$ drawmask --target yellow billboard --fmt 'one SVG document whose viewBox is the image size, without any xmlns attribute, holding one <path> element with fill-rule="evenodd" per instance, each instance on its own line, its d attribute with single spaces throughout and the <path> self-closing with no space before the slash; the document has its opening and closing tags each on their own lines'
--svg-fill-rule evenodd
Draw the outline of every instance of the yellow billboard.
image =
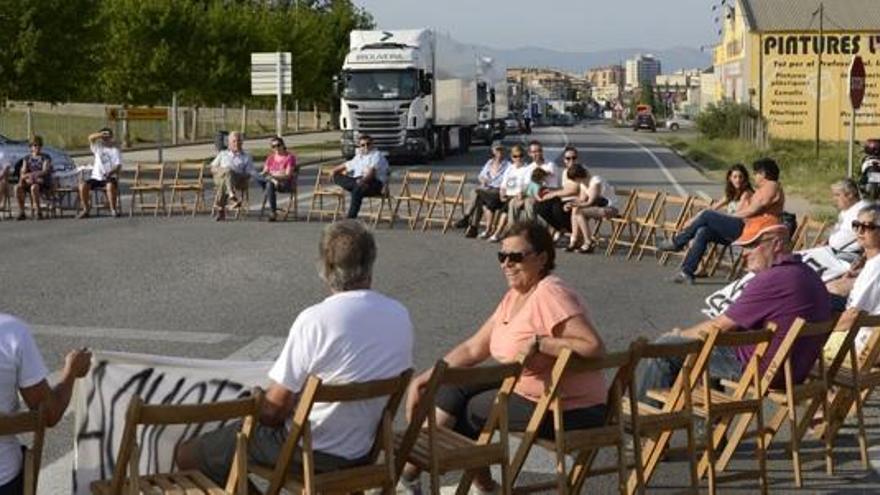
<svg viewBox="0 0 880 495">
<path fill-rule="evenodd" d="M 853 56 L 860 55 L 863 59 L 867 75 L 864 101 L 857 115 L 857 140 L 880 136 L 880 33 L 834 33 L 821 36 L 813 33 L 749 33 L 752 38 L 750 58 L 752 86 L 757 91 L 758 105 L 768 122 L 770 135 L 777 138 L 800 139 L 814 139 L 816 126 L 817 90 L 821 86 L 821 96 L 819 100 L 820 139 L 830 141 L 844 141 L 848 139 L 851 111 L 848 88 L 848 72 Z M 819 66 L 821 53 L 821 81 Z"/>
</svg>

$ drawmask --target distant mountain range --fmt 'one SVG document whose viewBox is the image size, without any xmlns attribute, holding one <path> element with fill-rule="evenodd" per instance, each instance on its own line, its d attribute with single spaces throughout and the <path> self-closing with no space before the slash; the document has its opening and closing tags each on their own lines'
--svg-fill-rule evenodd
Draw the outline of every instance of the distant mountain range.
<svg viewBox="0 0 880 495">
<path fill-rule="evenodd" d="M 662 73 L 670 73 L 680 69 L 705 68 L 712 64 L 711 53 L 688 47 L 675 47 L 661 50 L 640 48 L 607 50 L 588 52 L 567 52 L 535 47 L 526 47 L 510 49 L 501 49 L 481 46 L 477 48 L 484 54 L 492 57 L 508 67 L 520 67 L 525 66 L 558 69 L 581 74 L 588 68 L 605 65 L 623 63 L 639 54 L 652 54 L 661 61 Z"/>
</svg>

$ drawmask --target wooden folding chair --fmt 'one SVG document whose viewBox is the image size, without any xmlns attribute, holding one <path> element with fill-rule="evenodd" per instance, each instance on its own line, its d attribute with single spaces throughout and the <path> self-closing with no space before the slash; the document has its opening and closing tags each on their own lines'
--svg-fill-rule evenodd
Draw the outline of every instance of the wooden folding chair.
<svg viewBox="0 0 880 495">
<path fill-rule="evenodd" d="M 735 480 L 760 478 L 761 493 L 766 493 L 768 489 L 766 466 L 766 447 L 765 436 L 758 433 L 764 431 L 763 405 L 764 401 L 764 382 L 759 371 L 759 364 L 772 338 L 773 332 L 768 330 L 724 332 L 713 331 L 706 338 L 704 346 L 691 374 L 693 410 L 696 415 L 705 420 L 707 433 L 704 452 L 698 466 L 698 477 L 708 474 L 709 491 L 711 495 L 716 493 L 718 483 Z M 713 390 L 713 380 L 707 363 L 714 348 L 754 346 L 754 351 L 732 393 Z M 758 470 L 747 471 L 726 475 L 718 475 L 719 465 L 729 459 L 754 417 L 756 421 L 755 435 Z M 717 461 L 716 450 L 724 438 L 730 424 L 737 416 L 742 418 L 737 425 L 741 435 L 734 443 L 730 440 Z M 672 402 L 683 402 L 683 397 L 676 398 L 670 391 L 648 390 L 647 396 L 666 405 Z M 660 437 L 667 443 L 654 445 L 650 454 L 658 460 L 668 443 L 668 437 Z M 651 473 L 646 469 L 646 477 Z"/>
<path fill-rule="evenodd" d="M 167 216 L 172 216 L 176 206 L 182 214 L 186 214 L 188 209 L 192 211 L 192 217 L 205 210 L 205 188 L 204 177 L 206 166 L 205 160 L 184 160 L 176 163 L 174 180 L 168 187 L 171 192 Z M 186 197 L 191 192 L 193 199 L 192 203 L 187 202 Z"/>
<path fill-rule="evenodd" d="M 690 204 L 693 198 L 689 196 L 680 196 L 663 193 L 656 209 L 650 220 L 640 225 L 636 239 L 628 255 L 628 260 L 638 247 L 638 260 L 642 259 L 645 251 L 650 251 L 656 254 L 659 250 L 656 245 L 656 238 L 658 233 L 662 233 L 665 238 L 670 238 L 681 230 L 687 217 Z"/>
<path fill-rule="evenodd" d="M 605 243 L 606 248 L 613 234 L 614 228 L 613 218 L 622 218 L 630 209 L 635 190 L 625 189 L 615 189 L 617 204 L 621 206 L 616 216 L 607 218 L 597 218 L 593 228 L 592 237 L 597 244 Z"/>
<path fill-rule="evenodd" d="M 287 205 L 282 209 L 283 215 L 281 220 L 286 222 L 292 209 L 294 220 L 299 220 L 298 211 L 298 187 L 297 183 L 298 179 L 298 174 L 295 173 L 290 179 L 291 183 L 289 192 L 279 194 L 287 194 Z M 262 218 L 265 212 L 268 202 L 268 196 L 264 192 L 259 217 Z"/>
<path fill-rule="evenodd" d="M 651 449 L 642 450 L 642 441 L 646 440 L 646 446 L 653 447 L 661 434 L 671 435 L 675 430 L 685 430 L 687 437 L 687 449 L 691 487 L 694 492 L 699 492 L 699 478 L 697 474 L 697 460 L 691 390 L 688 382 L 705 342 L 697 340 L 673 344 L 649 344 L 642 338 L 630 345 L 633 356 L 633 369 L 637 368 L 640 359 L 678 358 L 683 360 L 683 366 L 671 389 L 676 394 L 681 394 L 683 401 L 681 407 L 658 407 L 635 399 L 632 395 L 622 403 L 625 423 L 632 433 L 634 446 L 635 470 L 629 477 L 627 487 L 628 493 L 642 492 L 647 488 L 646 471 L 653 474 L 660 457 L 651 457 Z M 650 469 L 646 469 L 650 461 Z"/>
<path fill-rule="evenodd" d="M 34 495 L 37 490 L 45 430 L 45 406 L 41 405 L 37 411 L 30 411 L 6 416 L 0 415 L 0 437 L 24 434 L 32 434 L 30 448 L 24 448 L 23 471 L 23 495 Z"/>
<path fill-rule="evenodd" d="M 640 226 L 651 221 L 656 209 L 662 193 L 658 191 L 651 192 L 636 190 L 634 194 L 628 211 L 619 218 L 611 219 L 614 229 L 605 255 L 610 256 L 618 246 L 629 247 L 631 252 L 637 244 L 637 233 Z"/>
<path fill-rule="evenodd" d="M 266 466 L 255 464 L 248 464 L 249 472 L 269 481 L 268 495 L 278 495 L 283 488 L 293 493 L 313 494 L 318 493 L 346 493 L 359 492 L 378 487 L 387 495 L 394 492 L 397 479 L 392 422 L 413 372 L 410 368 L 394 378 L 347 384 L 323 384 L 320 378 L 310 375 L 299 396 L 298 403 L 291 420 L 287 437 L 274 466 Z M 363 401 L 388 397 L 367 464 L 318 474 L 314 470 L 315 463 L 312 442 L 312 432 L 309 417 L 314 403 Z M 289 467 L 301 442 L 303 473 L 292 473 Z"/>
<path fill-rule="evenodd" d="M 0 220 L 12 218 L 13 215 L 11 205 L 12 205 L 11 198 L 11 188 L 5 178 L 0 181 L 0 192 L 2 192 L 2 198 L 0 198 Z"/>
<path fill-rule="evenodd" d="M 91 482 L 91 492 L 96 495 L 136 495 L 143 493 L 210 495 L 244 495 L 248 494 L 247 479 L 247 444 L 259 417 L 261 403 L 263 395 L 261 389 L 255 388 L 249 398 L 211 403 L 192 405 L 145 404 L 139 396 L 133 397 L 129 403 L 122 438 L 111 479 Z M 140 447 L 137 442 L 139 426 L 143 425 L 140 438 L 148 437 L 143 431 L 147 428 L 164 429 L 169 425 L 184 424 L 198 424 L 220 421 L 224 422 L 238 418 L 244 418 L 241 429 L 236 435 L 236 449 L 231 468 L 225 487 L 220 487 L 198 470 L 140 475 Z"/>
<path fill-rule="evenodd" d="M 55 187 L 54 183 L 51 183 L 47 188 L 41 187 L 38 196 L 39 208 L 44 217 L 56 218 L 55 195 Z M 37 206 L 34 202 L 29 189 L 25 193 L 26 202 L 30 210 L 30 216 L 33 220 L 37 218 Z"/>
<path fill-rule="evenodd" d="M 342 217 L 344 213 L 346 198 L 346 191 L 342 188 L 334 183 L 333 178 L 333 167 L 327 166 L 319 166 L 316 177 L 310 204 L 310 208 L 307 217 L 307 222 L 310 222 L 313 214 L 318 215 L 318 220 L 322 222 L 327 215 L 331 216 L 332 221 L 336 221 L 338 217 Z M 324 198 L 328 198 L 335 201 L 335 206 L 331 209 L 324 206 Z"/>
<path fill-rule="evenodd" d="M 791 368 L 791 356 L 794 344 L 799 339 L 828 337 L 836 324 L 837 318 L 823 322 L 809 323 L 799 317 L 792 324 L 764 375 L 762 389 L 775 407 L 775 413 L 765 429 L 765 445 L 769 445 L 783 424 L 788 419 L 790 434 L 789 441 L 796 487 L 802 487 L 800 443 L 811 423 L 812 417 L 798 416 L 798 406 L 815 404 L 822 409 L 824 417 L 828 417 L 828 386 L 824 358 L 817 359 L 818 375 L 799 384 L 794 383 Z M 833 468 L 831 439 L 826 437 L 824 453 L 827 472 L 831 475 Z M 784 372 L 785 385 L 783 390 L 774 390 L 769 387 L 779 368 Z M 724 470 L 728 457 L 719 462 L 719 468 Z M 741 437 L 736 430 L 731 440 L 737 441 Z M 721 382 L 733 388 L 736 384 Z"/>
<path fill-rule="evenodd" d="M 388 178 L 383 186 L 380 196 L 369 196 L 365 198 L 366 202 L 364 204 L 365 208 L 361 208 L 360 216 L 370 221 L 374 229 L 380 221 L 388 221 L 390 225 L 393 220 L 393 209 L 392 200 L 390 192 L 391 174 L 389 173 Z M 378 200 L 378 207 L 374 204 Z"/>
<path fill-rule="evenodd" d="M 825 235 L 827 228 L 827 222 L 816 220 L 806 215 L 799 224 L 795 234 L 792 239 L 794 251 L 808 249 L 820 246 L 825 240 Z"/>
<path fill-rule="evenodd" d="M 502 494 L 511 494 L 512 480 L 509 470 L 508 415 L 508 399 L 522 370 L 522 360 L 508 364 L 482 367 L 450 368 L 444 360 L 437 360 L 407 429 L 395 435 L 398 477 L 407 461 L 430 473 L 432 495 L 440 493 L 440 476 L 446 472 L 472 469 L 499 464 L 502 472 Z M 488 419 L 477 440 L 472 440 L 442 425 L 437 425 L 435 399 L 438 389 L 444 385 L 470 386 L 496 384 L 501 383 Z M 461 479 L 457 489 L 457 495 L 468 494 L 473 477 L 466 473 Z M 499 432 L 498 442 L 491 442 L 495 431 Z"/>
<path fill-rule="evenodd" d="M 78 191 L 75 185 L 72 186 L 67 184 L 62 185 L 58 178 L 53 179 L 52 199 L 51 203 L 57 217 L 64 218 L 64 211 L 70 211 L 75 214 L 80 210 Z"/>
<path fill-rule="evenodd" d="M 158 216 L 160 209 L 166 213 L 164 173 L 166 166 L 162 163 L 142 163 L 138 162 L 135 167 L 134 181 L 129 188 L 131 195 L 129 213 L 129 217 L 133 216 L 135 209 L 138 208 L 142 214 L 145 209 L 150 209 L 154 211 L 154 216 Z M 155 201 L 151 203 L 144 200 L 144 194 L 148 195 L 151 194 L 155 195 Z"/>
<path fill-rule="evenodd" d="M 853 321 L 849 330 L 851 337 L 846 340 L 835 358 L 828 367 L 829 382 L 833 387 L 833 393 L 827 414 L 821 424 L 817 425 L 815 431 L 817 437 L 824 438 L 833 445 L 842 427 L 849 416 L 855 415 L 857 422 L 856 434 L 859 445 L 861 460 L 864 468 L 868 470 L 868 440 L 865 429 L 864 412 L 866 402 L 873 391 L 880 383 L 880 370 L 876 366 L 880 360 L 880 315 L 871 316 L 862 312 Z M 871 335 L 861 352 L 856 351 L 854 343 L 856 334 L 862 328 L 871 330 Z M 811 419 L 816 412 L 808 409 L 804 416 Z"/>
<path fill-rule="evenodd" d="M 555 490 L 559 494 L 580 493 L 587 478 L 617 472 L 620 493 L 625 494 L 627 470 L 625 455 L 625 428 L 621 406 L 622 398 L 625 388 L 632 396 L 632 360 L 630 351 L 613 353 L 601 358 L 582 358 L 574 355 L 570 349 L 565 348 L 558 355 L 551 372 L 551 381 L 546 387 L 533 412 L 511 464 L 511 475 L 516 480 L 533 445 L 537 445 L 556 454 L 556 481 L 549 483 L 542 483 L 529 486 L 517 486 L 516 492 Z M 564 374 L 591 371 L 602 372 L 617 368 L 608 390 L 605 425 L 594 428 L 564 431 L 563 427 L 561 398 L 559 392 L 559 384 Z M 601 447 L 617 447 L 617 462 L 612 466 L 594 467 L 593 463 L 598 452 Z M 538 438 L 538 430 L 548 411 L 553 414 L 554 440 L 546 440 Z M 575 457 L 571 469 L 567 470 L 567 455 Z"/>
<path fill-rule="evenodd" d="M 670 234 L 669 238 L 681 231 L 686 224 L 694 218 L 701 212 L 711 208 L 711 201 L 696 197 L 693 197 L 688 206 L 680 228 L 674 234 Z M 686 251 L 680 251 L 676 252 L 666 251 L 661 254 L 659 261 L 661 265 L 665 266 L 671 256 L 676 256 L 683 259 L 686 255 Z"/>
<path fill-rule="evenodd" d="M 393 228 L 395 222 L 398 218 L 407 220 L 409 226 L 411 230 L 415 229 L 421 217 L 422 210 L 428 199 L 429 188 L 431 184 L 433 176 L 431 171 L 424 172 L 407 170 L 405 171 L 399 194 L 393 197 L 394 203 L 394 208 L 392 214 L 391 227 Z M 405 215 L 400 212 L 400 205 L 405 202 L 407 211 Z"/>
<path fill-rule="evenodd" d="M 422 231 L 426 231 L 430 224 L 438 223 L 442 225 L 442 232 L 445 234 L 451 225 L 457 208 L 463 218 L 464 214 L 464 204 L 463 191 L 467 177 L 467 173 L 451 172 L 442 172 L 433 197 L 427 198 L 428 209 L 422 224 Z M 433 216 L 438 207 L 440 208 L 439 216 Z"/>
</svg>

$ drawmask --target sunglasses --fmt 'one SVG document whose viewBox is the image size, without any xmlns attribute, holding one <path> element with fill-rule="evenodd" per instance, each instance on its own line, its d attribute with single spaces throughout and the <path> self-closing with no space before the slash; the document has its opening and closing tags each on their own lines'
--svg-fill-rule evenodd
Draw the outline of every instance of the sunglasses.
<svg viewBox="0 0 880 495">
<path fill-rule="evenodd" d="M 359 144 L 359 147 L 364 148 L 368 148 L 370 145 L 370 143 L 366 142 Z"/>
<path fill-rule="evenodd" d="M 520 263 L 524 261 L 525 257 L 534 253 L 530 252 L 510 252 L 498 251 L 497 256 L 500 263 L 504 263 L 508 260 L 513 263 Z"/>
<path fill-rule="evenodd" d="M 577 156 L 564 156 L 564 160 L 566 161 L 575 160 L 577 159 Z"/>
<path fill-rule="evenodd" d="M 524 155 L 520 154 L 512 154 L 511 157 L 514 158 L 520 158 Z"/>
<path fill-rule="evenodd" d="M 853 231 L 857 232 L 864 231 L 862 230 L 871 232 L 875 230 L 880 229 L 880 225 L 874 224 L 875 223 L 854 221 L 851 224 Z"/>
</svg>

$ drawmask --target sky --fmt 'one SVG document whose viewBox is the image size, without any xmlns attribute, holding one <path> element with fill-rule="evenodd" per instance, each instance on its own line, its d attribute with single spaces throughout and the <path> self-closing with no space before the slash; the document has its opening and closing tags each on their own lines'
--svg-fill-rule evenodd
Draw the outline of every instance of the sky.
<svg viewBox="0 0 880 495">
<path fill-rule="evenodd" d="M 352 0 L 372 14 L 379 28 L 392 29 L 430 27 L 445 31 L 458 41 L 498 48 L 533 46 L 571 52 L 589 52 L 608 49 L 647 48 L 663 49 L 681 46 L 696 48 L 714 43 L 718 36 L 714 21 L 717 14 L 711 8 L 721 0 L 430 0 Z"/>
</svg>

